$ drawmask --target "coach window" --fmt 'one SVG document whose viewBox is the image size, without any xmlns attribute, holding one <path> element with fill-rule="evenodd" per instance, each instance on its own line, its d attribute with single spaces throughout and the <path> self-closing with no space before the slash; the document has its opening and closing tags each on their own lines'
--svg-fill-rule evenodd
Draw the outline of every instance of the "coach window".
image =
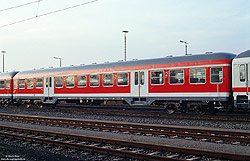
<svg viewBox="0 0 250 161">
<path fill-rule="evenodd" d="M 139 80 L 138 73 L 139 72 L 135 72 L 135 85 L 138 85 Z"/>
<path fill-rule="evenodd" d="M 71 88 L 74 87 L 74 81 L 75 79 L 74 78 L 76 77 L 72 76 L 67 76 L 66 79 L 66 86 L 67 88 Z"/>
<path fill-rule="evenodd" d="M 246 66 L 247 65 L 243 64 L 239 66 L 240 80 L 240 82 L 245 82 L 246 78 Z"/>
<path fill-rule="evenodd" d="M 144 85 L 145 77 L 144 72 L 140 72 L 140 81 L 141 85 Z"/>
<path fill-rule="evenodd" d="M 190 69 L 189 74 L 190 83 L 193 84 L 202 84 L 206 82 L 206 75 L 205 68 L 196 68 L 194 69 Z"/>
<path fill-rule="evenodd" d="M 5 83 L 4 85 L 4 80 L 0 80 L 0 89 L 4 89 Z"/>
<path fill-rule="evenodd" d="M 99 86 L 100 79 L 99 81 L 99 75 L 90 75 L 90 85 L 91 87 L 95 87 Z"/>
<path fill-rule="evenodd" d="M 117 85 L 121 86 L 125 86 L 129 84 L 128 73 L 118 73 L 117 76 Z"/>
<path fill-rule="evenodd" d="M 62 88 L 63 86 L 63 77 L 55 77 L 55 87 L 58 88 Z"/>
<path fill-rule="evenodd" d="M 87 83 L 86 76 L 77 76 L 77 86 L 80 87 L 86 87 L 86 81 Z"/>
<path fill-rule="evenodd" d="M 31 79 L 27 79 L 27 87 L 28 89 L 32 89 L 34 85 L 34 83 L 33 78 L 29 78 Z"/>
<path fill-rule="evenodd" d="M 151 84 L 154 85 L 159 85 L 164 84 L 164 72 L 162 71 L 151 71 Z"/>
<path fill-rule="evenodd" d="M 6 80 L 6 89 L 10 89 L 10 80 Z"/>
<path fill-rule="evenodd" d="M 170 70 L 170 84 L 183 84 L 184 82 L 184 70 Z"/>
<path fill-rule="evenodd" d="M 113 86 L 113 74 L 103 74 L 103 86 Z"/>
<path fill-rule="evenodd" d="M 35 84 L 36 86 L 36 88 L 42 88 L 43 87 L 42 78 L 36 78 Z"/>
<path fill-rule="evenodd" d="M 16 78 L 14 81 L 14 89 L 17 89 L 18 87 L 18 80 Z"/>
<path fill-rule="evenodd" d="M 222 67 L 217 67 L 215 68 L 211 68 L 211 83 L 222 83 L 223 81 L 223 72 Z"/>
<path fill-rule="evenodd" d="M 25 79 L 19 79 L 19 89 L 24 89 L 25 87 Z"/>
</svg>

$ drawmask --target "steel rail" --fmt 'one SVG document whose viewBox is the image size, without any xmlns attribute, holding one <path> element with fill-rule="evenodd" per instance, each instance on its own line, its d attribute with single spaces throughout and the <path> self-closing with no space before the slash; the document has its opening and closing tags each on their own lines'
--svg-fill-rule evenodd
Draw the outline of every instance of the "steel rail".
<svg viewBox="0 0 250 161">
<path fill-rule="evenodd" d="M 188 137 L 200 139 L 207 139 L 222 140 L 231 142 L 235 142 L 250 143 L 250 133 L 244 132 L 227 131 L 217 130 L 199 129 L 187 128 L 168 126 L 146 125 L 137 124 L 133 123 L 109 122 L 105 121 L 94 121 L 78 119 L 60 118 L 56 118 L 40 116 L 33 116 L 10 114 L 4 114 L 0 113 L 0 119 L 5 119 L 13 121 L 32 122 L 41 124 L 56 125 L 68 126 L 73 127 L 88 128 L 106 130 L 118 131 L 125 132 L 138 133 L 151 134 L 164 136 L 173 136 Z"/>
<path fill-rule="evenodd" d="M 140 153 L 133 151 L 125 151 L 125 149 L 111 149 L 104 147 L 99 147 L 94 144 L 90 145 L 82 144 L 81 140 L 82 141 L 90 141 L 98 143 L 102 143 L 123 146 L 137 148 L 147 149 L 159 151 L 163 151 L 177 153 L 181 154 L 192 155 L 200 157 L 203 156 L 221 159 L 238 160 L 250 160 L 250 155 L 245 155 L 226 153 L 211 151 L 196 149 L 192 149 L 172 146 L 168 146 L 152 144 L 147 144 L 143 143 L 120 140 L 102 138 L 71 134 L 61 133 L 42 130 L 29 129 L 25 128 L 14 127 L 4 126 L 0 126 L 0 136 L 2 136 L 17 139 L 22 139 L 35 142 L 51 144 L 61 146 L 67 148 L 72 148 L 82 150 L 92 151 L 94 152 L 107 154 L 114 155 L 136 159 L 156 160 L 173 160 L 178 161 L 183 159 L 170 158 L 167 156 L 163 156 L 150 154 Z M 61 137 L 67 139 L 74 139 L 77 143 L 70 141 L 64 141 L 60 139 L 55 139 L 53 140 L 49 137 Z M 13 132 L 7 132 L 2 130 L 10 130 Z M 28 135 L 24 135 L 23 133 L 28 133 Z M 38 135 L 45 135 L 45 139 L 43 136 Z M 20 133 L 17 132 L 22 132 Z"/>
<path fill-rule="evenodd" d="M 59 108 L 42 108 L 44 109 L 32 107 L 28 108 L 22 107 L 18 107 L 12 106 L 14 107 L 7 107 L 10 108 L 14 108 L 28 110 L 35 110 L 60 111 L 69 112 L 73 110 L 76 112 L 95 113 L 101 113 L 118 114 L 116 113 L 123 114 L 141 115 L 160 116 L 165 116 L 173 118 L 180 118 L 178 117 L 184 118 L 188 118 L 192 119 L 196 118 L 204 120 L 211 119 L 220 119 L 224 120 L 241 121 L 245 122 L 249 120 L 250 116 L 234 115 L 203 115 L 180 113 L 170 114 L 166 113 L 162 108 L 161 111 L 147 111 L 145 113 L 145 110 L 150 110 L 150 106 L 149 108 L 145 108 L 144 111 L 132 110 L 130 110 L 132 108 L 126 108 L 116 107 L 118 106 L 113 107 L 111 106 L 111 110 L 109 110 L 110 108 L 105 106 L 81 105 L 70 105 L 70 108 L 69 105 L 60 105 Z M 102 109 L 104 108 L 109 108 L 107 109 Z M 124 110 L 119 110 L 119 109 L 123 109 Z M 159 110 L 159 108 L 155 109 Z M 129 110 L 125 110 L 128 109 L 130 109 Z"/>
</svg>

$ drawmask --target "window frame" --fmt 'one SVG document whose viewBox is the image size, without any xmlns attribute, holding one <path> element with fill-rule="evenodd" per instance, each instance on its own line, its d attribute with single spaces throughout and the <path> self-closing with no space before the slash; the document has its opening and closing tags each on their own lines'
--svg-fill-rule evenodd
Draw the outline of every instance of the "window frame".
<svg viewBox="0 0 250 161">
<path fill-rule="evenodd" d="M 27 89 L 33 89 L 34 87 L 34 78 L 29 78 L 25 79 L 27 80 Z M 32 81 L 31 80 L 32 84 L 32 86 L 33 87 L 29 88 L 28 83 L 31 79 Z"/>
<path fill-rule="evenodd" d="M 89 86 L 92 87 L 100 87 L 100 74 L 90 74 L 89 77 Z M 98 76 L 98 85 L 91 85 L 92 81 L 91 83 L 92 78 L 91 77 L 93 76 Z"/>
<path fill-rule="evenodd" d="M 155 71 L 150 71 L 150 85 L 164 85 L 165 83 L 165 76 L 164 72 L 165 74 L 164 70 L 153 70 Z M 163 74 L 162 73 L 162 78 L 163 82 L 158 84 L 153 84 L 152 81 L 152 72 L 162 72 Z M 156 78 L 161 78 L 159 77 L 153 77 Z M 139 73 L 139 75 L 140 75 L 140 74 Z"/>
<path fill-rule="evenodd" d="M 65 76 L 65 84 L 66 88 L 74 88 L 75 86 L 75 75 L 67 75 L 69 76 Z M 73 79 L 73 86 L 71 86 L 67 85 L 67 78 L 69 78 L 72 77 Z"/>
<path fill-rule="evenodd" d="M 210 83 L 213 84 L 222 84 L 224 80 L 223 77 L 224 74 L 223 67 L 219 66 L 221 67 L 211 67 L 210 70 Z M 220 82 L 212 82 L 212 69 L 215 68 L 221 68 L 222 70 L 222 81 Z"/>
<path fill-rule="evenodd" d="M 64 80 L 63 76 L 55 76 L 54 79 L 55 84 L 54 82 L 55 89 L 56 88 L 63 88 L 64 86 Z M 62 78 L 62 86 L 57 87 L 56 78 Z"/>
<path fill-rule="evenodd" d="M 134 72 L 134 85 L 137 85 L 135 86 L 139 85 L 139 71 L 135 71 L 137 72 Z"/>
<path fill-rule="evenodd" d="M 35 88 L 43 88 L 43 78 L 42 77 L 39 77 L 35 78 Z M 41 79 L 41 82 L 42 86 L 40 87 L 37 86 L 37 79 Z"/>
<path fill-rule="evenodd" d="M 129 73 L 130 72 L 120 72 L 118 73 L 117 74 L 117 86 L 129 86 L 130 81 L 128 80 L 130 80 Z M 120 74 L 127 74 L 127 84 L 125 85 L 119 85 L 118 75 Z"/>
<path fill-rule="evenodd" d="M 103 87 L 113 87 L 114 85 L 114 74 L 112 73 L 106 73 L 102 75 L 102 79 Z M 105 85 L 104 80 L 104 75 L 112 75 L 111 79 L 112 77 L 112 85 Z"/>
<path fill-rule="evenodd" d="M 169 84 L 172 85 L 183 85 L 185 82 L 185 70 L 183 69 L 170 69 L 169 72 Z M 183 82 L 181 83 L 182 82 L 178 83 L 171 83 L 171 71 L 183 71 Z M 175 77 L 176 77 L 176 76 L 175 75 Z"/>
<path fill-rule="evenodd" d="M 202 67 L 200 68 L 190 68 L 189 71 L 189 83 L 192 84 L 206 84 L 206 68 Z M 204 69 L 205 82 L 203 83 L 204 82 L 195 83 L 191 83 L 191 76 L 190 78 L 191 74 L 190 75 L 191 71 L 192 70 L 196 70 L 197 69 Z M 197 78 L 197 77 L 196 76 L 196 78 Z"/>
<path fill-rule="evenodd" d="M 18 89 L 19 87 L 19 79 L 14 79 L 13 82 L 14 83 L 13 86 L 14 89 Z"/>
<path fill-rule="evenodd" d="M 87 75 L 77 75 L 77 88 L 82 88 L 87 87 Z M 80 85 L 79 87 L 78 82 L 79 78 L 78 80 L 79 77 L 85 77 L 86 80 L 85 85 Z"/>
<path fill-rule="evenodd" d="M 246 74 L 246 64 L 240 64 L 239 67 L 239 81 L 242 83 L 246 82 L 246 77 L 247 79 Z M 242 74 L 241 70 L 241 66 L 244 66 L 244 81 L 242 81 L 241 76 L 241 72 Z"/>
<path fill-rule="evenodd" d="M 6 79 L 5 82 L 5 89 L 9 89 L 10 89 L 10 85 L 11 87 L 10 83 L 10 79 Z M 9 86 L 8 88 L 7 87 L 7 80 L 9 83 L 8 82 Z"/>
<path fill-rule="evenodd" d="M 22 78 L 20 79 L 19 78 L 18 85 L 18 89 L 25 89 L 26 87 L 26 79 Z M 20 88 L 20 80 L 25 80 L 24 81 L 24 87 Z"/>
<path fill-rule="evenodd" d="M 3 87 L 0 87 L 0 89 L 5 89 L 5 79 L 1 79 L 0 82 L 3 82 Z"/>
</svg>

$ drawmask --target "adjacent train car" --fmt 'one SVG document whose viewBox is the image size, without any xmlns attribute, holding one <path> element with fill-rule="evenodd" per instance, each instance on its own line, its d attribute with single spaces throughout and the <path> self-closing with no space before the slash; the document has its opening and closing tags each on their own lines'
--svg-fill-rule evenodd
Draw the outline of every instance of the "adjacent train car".
<svg viewBox="0 0 250 161">
<path fill-rule="evenodd" d="M 19 72 L 12 71 L 14 72 L 10 72 L 0 73 L 0 95 L 1 103 L 5 105 L 6 107 L 13 99 L 13 77 Z"/>
<path fill-rule="evenodd" d="M 191 55 L 176 57 L 167 57 L 163 58 L 110 63 L 58 68 L 24 71 L 17 73 L 14 79 L 14 84 L 13 95 L 16 102 L 30 104 L 56 104 L 62 102 L 66 102 L 104 104 L 115 102 L 124 103 L 131 105 L 159 105 L 171 110 L 175 110 L 179 108 L 183 110 L 191 108 L 202 109 L 207 109 L 217 107 L 224 107 L 228 106 L 232 95 L 232 61 L 236 55 L 229 53 L 212 53 L 208 54 Z"/>
<path fill-rule="evenodd" d="M 250 87 L 249 81 L 250 77 L 250 50 L 248 50 L 236 56 L 232 64 L 233 68 L 232 75 L 233 73 L 232 86 L 234 101 L 234 106 L 237 108 L 249 108 L 250 106 L 250 95 L 249 97 Z"/>
</svg>

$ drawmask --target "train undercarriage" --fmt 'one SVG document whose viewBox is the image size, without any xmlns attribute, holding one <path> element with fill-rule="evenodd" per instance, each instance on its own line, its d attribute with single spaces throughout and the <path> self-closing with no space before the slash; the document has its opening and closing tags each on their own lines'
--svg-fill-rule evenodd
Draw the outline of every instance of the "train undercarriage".
<svg viewBox="0 0 250 161">
<path fill-rule="evenodd" d="M 1 99 L 0 101 L 3 106 L 6 107 L 10 105 L 20 106 L 24 106 L 28 108 L 32 106 L 33 107 L 43 108 L 45 106 L 53 107 L 63 105 L 70 105 L 74 104 L 76 105 L 101 106 L 122 107 L 141 107 L 158 108 L 163 109 L 166 113 L 171 114 L 177 112 L 186 113 L 190 112 L 194 112 L 200 115 L 208 114 L 214 114 L 221 110 L 231 111 L 236 110 L 233 105 L 233 101 L 204 101 L 186 100 L 188 101 L 180 100 L 168 100 L 152 98 L 60 98 L 46 97 L 48 98 L 31 99 L 27 98 L 19 99 Z M 236 108 L 239 110 L 249 110 L 246 108 Z"/>
</svg>

